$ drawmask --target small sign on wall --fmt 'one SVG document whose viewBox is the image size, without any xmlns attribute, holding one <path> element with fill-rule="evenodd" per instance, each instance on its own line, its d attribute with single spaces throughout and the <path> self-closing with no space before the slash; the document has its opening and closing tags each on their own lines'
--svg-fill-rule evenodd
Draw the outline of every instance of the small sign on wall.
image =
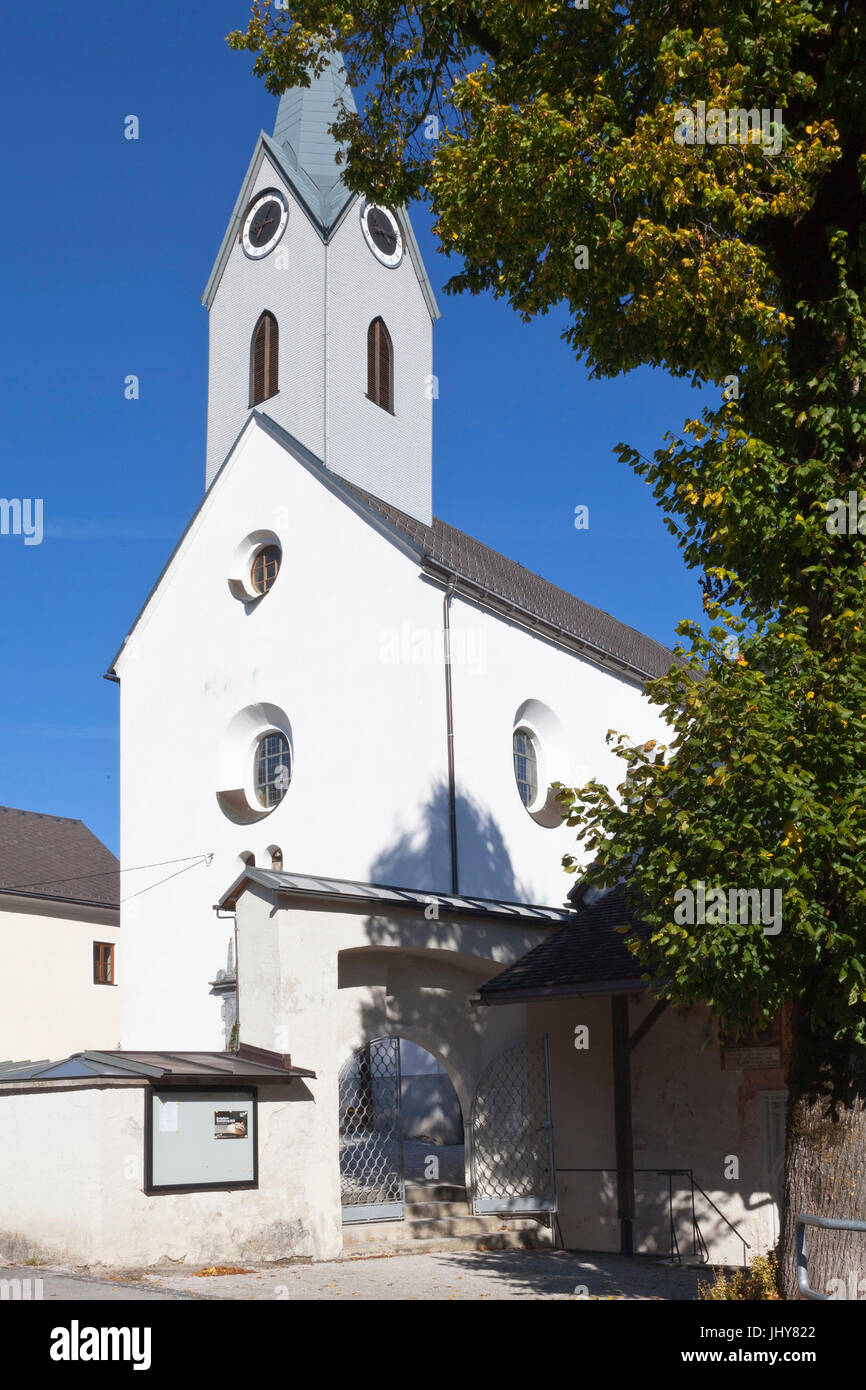
<svg viewBox="0 0 866 1390">
<path fill-rule="evenodd" d="M 246 1138 L 248 1134 L 248 1110 L 217 1110 L 214 1115 L 214 1138 L 219 1139 L 229 1139 Z"/>
<path fill-rule="evenodd" d="M 723 1069 L 763 1070 L 780 1068 L 782 1062 L 781 1049 L 780 1020 L 778 1015 L 767 1028 L 746 1030 L 728 1035 L 721 1034 L 721 1061 Z"/>
<path fill-rule="evenodd" d="M 145 1191 L 149 1193 L 256 1187 L 258 1183 L 257 1145 L 257 1094 L 255 1090 L 218 1089 L 212 1090 L 174 1087 L 163 1091 L 148 1089 L 145 1093 Z"/>
<path fill-rule="evenodd" d="M 725 1069 L 772 1069 L 779 1068 L 781 1064 L 781 1050 L 779 1044 L 769 1046 L 745 1047 L 725 1047 L 723 1051 L 723 1064 Z"/>
</svg>

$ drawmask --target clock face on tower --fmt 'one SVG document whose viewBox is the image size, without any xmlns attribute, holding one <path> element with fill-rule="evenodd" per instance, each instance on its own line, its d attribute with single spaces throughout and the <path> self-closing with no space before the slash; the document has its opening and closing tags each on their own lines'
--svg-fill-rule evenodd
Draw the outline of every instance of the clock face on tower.
<svg viewBox="0 0 866 1390">
<path fill-rule="evenodd" d="M 282 195 L 276 190 L 266 190 L 255 197 L 246 210 L 242 223 L 241 240 L 244 251 L 249 258 L 261 259 L 273 249 L 281 238 L 288 220 L 288 206 Z"/>
<path fill-rule="evenodd" d="M 361 223 L 365 239 L 372 252 L 383 265 L 393 268 L 399 265 L 403 255 L 403 240 L 399 223 L 391 212 L 379 206 L 364 202 L 361 207 Z"/>
</svg>

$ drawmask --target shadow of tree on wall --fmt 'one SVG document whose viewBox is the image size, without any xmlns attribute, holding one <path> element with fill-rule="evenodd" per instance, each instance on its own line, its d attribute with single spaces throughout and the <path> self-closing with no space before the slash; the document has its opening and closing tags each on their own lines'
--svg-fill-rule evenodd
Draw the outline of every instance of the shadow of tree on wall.
<svg viewBox="0 0 866 1390">
<path fill-rule="evenodd" d="M 394 844 L 377 858 L 371 867 L 371 882 L 431 892 L 451 893 L 449 795 L 445 783 L 438 783 L 422 810 L 416 828 L 405 831 Z M 512 901 L 528 900 L 525 887 L 516 876 L 501 830 L 491 813 L 466 796 L 458 795 L 456 801 L 460 892 L 473 896 Z"/>
</svg>

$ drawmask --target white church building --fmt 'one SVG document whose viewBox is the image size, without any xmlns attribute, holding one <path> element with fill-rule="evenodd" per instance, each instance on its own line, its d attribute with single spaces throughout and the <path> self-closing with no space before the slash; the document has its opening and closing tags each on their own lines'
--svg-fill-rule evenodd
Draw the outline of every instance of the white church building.
<svg viewBox="0 0 866 1390">
<path fill-rule="evenodd" d="M 617 929 L 633 920 L 619 891 L 575 905 L 560 860 L 574 845 L 549 785 L 621 778 L 604 736 L 611 726 L 642 742 L 665 733 L 642 688 L 671 663 L 667 649 L 433 517 L 433 327 L 439 312 L 406 211 L 373 207 L 344 187 L 329 126 L 346 81 L 334 67 L 280 100 L 273 136 L 260 134 L 204 295 L 210 330 L 206 479 L 202 501 L 109 668 L 120 689 L 122 866 L 177 864 L 122 907 L 124 974 L 122 1049 L 0 1069 L 0 1253 L 108 1265 L 335 1257 L 351 1249 L 433 1240 L 494 1248 L 538 1244 L 740 1261 L 775 1241 L 784 1036 L 727 1047 L 708 1012 L 661 1010 L 647 994 Z"/>
</svg>

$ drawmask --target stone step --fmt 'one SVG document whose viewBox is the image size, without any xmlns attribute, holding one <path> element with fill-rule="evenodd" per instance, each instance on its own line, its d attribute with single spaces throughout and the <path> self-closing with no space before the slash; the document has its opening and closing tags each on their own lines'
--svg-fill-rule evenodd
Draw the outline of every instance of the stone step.
<svg viewBox="0 0 866 1390">
<path fill-rule="evenodd" d="M 414 1241 L 418 1239 L 436 1238 L 487 1233 L 503 1229 L 505 1223 L 494 1217 L 475 1217 L 464 1214 L 458 1217 L 409 1219 L 391 1222 L 360 1223 L 344 1228 L 344 1244 L 363 1244 L 375 1240 L 387 1242 L 393 1240 Z"/>
<path fill-rule="evenodd" d="M 349 1225 L 343 1228 L 344 1249 L 372 1245 L 411 1244 L 432 1240 L 482 1238 L 489 1235 L 514 1234 L 540 1236 L 545 1244 L 549 1230 L 532 1217 L 505 1217 L 498 1215 L 475 1216 L 464 1213 L 452 1216 L 414 1217 L 407 1215 L 407 1219 L 382 1222 L 368 1222 Z"/>
<path fill-rule="evenodd" d="M 418 1202 L 458 1202 L 465 1203 L 469 1200 L 465 1185 L 428 1182 L 406 1181 L 404 1190 L 406 1203 L 410 1204 Z"/>
<path fill-rule="evenodd" d="M 465 1251 L 542 1249 L 553 1248 L 553 1234 L 548 1228 L 537 1226 L 534 1230 L 526 1229 L 493 1231 L 455 1236 L 444 1236 L 419 1239 L 405 1239 L 373 1240 L 356 1245 L 347 1244 L 345 1239 L 348 1228 L 344 1228 L 344 1259 L 407 1254 L 442 1253 Z"/>
<path fill-rule="evenodd" d="M 467 1199 L 466 1201 L 433 1201 L 407 1202 L 405 1206 L 406 1219 L 412 1220 L 430 1218 L 434 1219 L 456 1217 L 467 1217 L 473 1215 L 470 1204 Z"/>
</svg>

